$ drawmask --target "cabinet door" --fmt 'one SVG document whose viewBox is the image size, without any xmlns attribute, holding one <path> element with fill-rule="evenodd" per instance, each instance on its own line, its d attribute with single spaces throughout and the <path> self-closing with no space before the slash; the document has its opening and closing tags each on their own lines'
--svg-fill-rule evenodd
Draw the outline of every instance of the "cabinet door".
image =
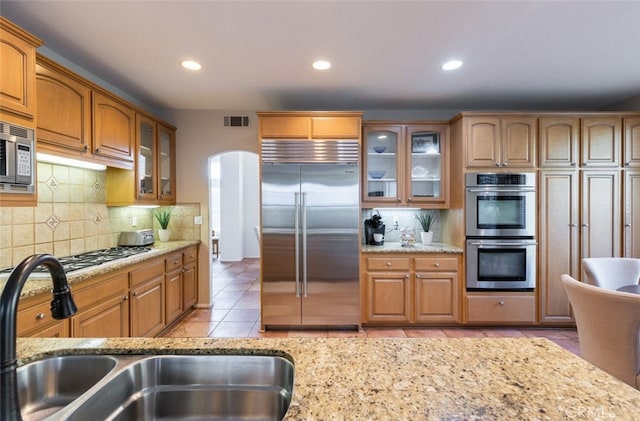
<svg viewBox="0 0 640 421">
<path fill-rule="evenodd" d="M 132 109 L 117 101 L 98 92 L 93 92 L 93 153 L 103 157 L 132 163 L 134 158 L 135 132 L 135 113 Z"/>
<path fill-rule="evenodd" d="M 136 113 L 136 126 L 137 128 L 136 139 L 137 161 L 135 165 L 136 177 L 136 192 L 138 200 L 155 202 L 157 190 L 157 177 L 156 156 L 157 152 L 156 131 L 156 121 Z"/>
<path fill-rule="evenodd" d="M 582 119 L 581 129 L 582 143 L 582 166 L 591 167 L 618 167 L 620 163 L 621 119 L 616 117 L 586 117 Z"/>
<path fill-rule="evenodd" d="M 550 117 L 539 119 L 539 134 L 540 166 L 547 168 L 557 167 L 570 168 L 576 167 L 578 162 L 579 144 L 580 119 L 568 117 Z"/>
<path fill-rule="evenodd" d="M 91 88 L 60 72 L 39 64 L 36 66 L 37 106 L 37 132 L 38 148 L 48 149 L 47 145 L 83 152 L 87 152 L 91 143 Z"/>
<path fill-rule="evenodd" d="M 589 257 L 620 257 L 620 233 L 621 229 L 620 220 L 620 174 L 617 170 L 609 171 L 596 170 L 594 171 L 583 171 L 582 176 L 582 217 L 581 224 L 582 258 Z"/>
<path fill-rule="evenodd" d="M 466 167 L 495 167 L 500 165 L 500 119 L 488 117 L 469 117 L 467 123 L 466 144 L 467 152 Z"/>
<path fill-rule="evenodd" d="M 525 117 L 503 117 L 501 120 L 501 130 L 500 161 L 498 166 L 505 167 L 533 168 L 535 165 L 535 150 L 537 135 L 537 119 Z"/>
<path fill-rule="evenodd" d="M 161 331 L 165 326 L 164 307 L 165 296 L 164 285 L 164 275 L 156 277 L 143 285 L 131 290 L 131 336 L 136 337 L 150 337 L 155 335 Z"/>
<path fill-rule="evenodd" d="M 406 153 L 405 177 L 407 181 L 406 186 L 406 202 L 423 205 L 434 204 L 442 207 L 448 205 L 448 186 L 447 181 L 449 173 L 448 166 L 448 149 L 447 130 L 446 126 L 430 125 L 406 126 L 405 138 L 407 138 Z"/>
<path fill-rule="evenodd" d="M 569 300 L 564 288 L 560 280 L 561 274 L 568 274 L 579 279 L 580 275 L 579 231 L 577 225 L 579 218 L 579 210 L 578 171 L 569 171 L 542 171 L 540 177 L 539 200 L 540 231 L 539 240 L 539 271 L 538 278 L 540 321 L 542 323 L 569 323 L 573 321 Z"/>
<path fill-rule="evenodd" d="M 182 314 L 183 310 L 183 284 L 182 269 L 180 269 L 166 274 L 165 279 L 166 300 L 165 303 L 165 314 L 166 324 L 169 324 Z"/>
<path fill-rule="evenodd" d="M 624 118 L 624 138 L 623 142 L 624 146 L 623 155 L 623 167 L 640 167 L 640 117 Z"/>
<path fill-rule="evenodd" d="M 175 130 L 158 123 L 158 155 L 157 159 L 158 171 L 158 201 L 167 204 L 175 204 L 176 199 L 175 192 L 176 181 L 175 176 L 176 172 L 175 167 Z"/>
<path fill-rule="evenodd" d="M 432 273 L 422 272 L 416 273 L 415 298 L 415 320 L 418 322 L 449 322 L 456 323 L 461 321 L 460 312 L 459 282 L 457 273 L 443 272 L 434 272 Z"/>
<path fill-rule="evenodd" d="M 305 139 L 309 137 L 310 129 L 310 118 L 305 116 L 269 116 L 269 117 L 260 117 L 260 134 L 262 138 L 301 139 Z"/>
<path fill-rule="evenodd" d="M 404 146 L 402 126 L 375 126 L 365 126 L 363 136 L 364 140 L 363 147 L 363 202 L 379 204 L 397 204 L 403 200 L 404 188 Z"/>
<path fill-rule="evenodd" d="M 385 273 L 369 272 L 367 275 L 367 321 L 374 322 L 409 322 L 411 319 L 411 301 L 410 274 L 401 272 L 397 273 Z"/>
<path fill-rule="evenodd" d="M 192 263 L 188 264 L 185 264 L 183 271 L 183 308 L 185 311 L 191 308 L 197 301 L 197 284 L 196 267 L 196 263 Z"/>
<path fill-rule="evenodd" d="M 6 110 L 30 119 L 34 116 L 36 109 L 35 74 L 36 49 L 41 43 L 0 16 L 0 110 Z M 18 33 L 23 33 L 24 37 L 18 36 Z M 31 37 L 31 41 L 26 40 Z"/>
<path fill-rule="evenodd" d="M 361 119 L 357 117 L 311 117 L 311 137 L 315 139 L 357 139 L 360 137 L 361 125 Z"/>
<path fill-rule="evenodd" d="M 72 318 L 72 333 L 73 337 L 89 338 L 102 337 L 129 337 L 129 302 L 127 296 L 116 295 L 106 300 L 92 306 L 87 310 Z"/>
<path fill-rule="evenodd" d="M 629 171 L 624 171 L 624 199 L 623 204 L 624 214 L 624 218 L 623 245 L 624 243 L 623 257 L 640 258 L 640 171 Z"/>
</svg>

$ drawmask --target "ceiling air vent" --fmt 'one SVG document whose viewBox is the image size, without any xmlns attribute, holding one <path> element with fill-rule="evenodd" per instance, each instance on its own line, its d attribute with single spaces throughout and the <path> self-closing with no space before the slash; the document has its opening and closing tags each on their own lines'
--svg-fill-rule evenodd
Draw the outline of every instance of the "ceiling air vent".
<svg viewBox="0 0 640 421">
<path fill-rule="evenodd" d="M 249 125 L 249 117 L 247 116 L 225 116 L 224 119 L 224 126 L 229 127 L 248 127 Z"/>
</svg>

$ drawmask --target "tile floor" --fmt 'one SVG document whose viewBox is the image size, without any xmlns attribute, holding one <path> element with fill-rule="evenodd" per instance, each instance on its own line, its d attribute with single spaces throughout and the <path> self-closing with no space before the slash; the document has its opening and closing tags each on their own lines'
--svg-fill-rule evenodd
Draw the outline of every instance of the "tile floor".
<svg viewBox="0 0 640 421">
<path fill-rule="evenodd" d="M 296 331 L 278 331 L 260 332 L 260 306 L 259 259 L 245 259 L 241 262 L 223 263 L 215 258 L 212 270 L 212 289 L 213 309 L 196 309 L 172 329 L 165 333 L 166 337 L 318 337 L 416 337 L 424 338 L 493 337 L 545 337 L 574 353 L 579 354 L 578 338 L 576 329 L 523 328 L 366 328 L 361 331 L 336 331 L 318 330 Z"/>
</svg>

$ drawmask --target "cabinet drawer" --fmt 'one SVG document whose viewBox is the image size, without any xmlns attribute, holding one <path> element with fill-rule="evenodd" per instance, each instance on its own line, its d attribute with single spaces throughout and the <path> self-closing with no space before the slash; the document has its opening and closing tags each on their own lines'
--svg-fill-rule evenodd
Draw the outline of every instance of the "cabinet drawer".
<svg viewBox="0 0 640 421">
<path fill-rule="evenodd" d="M 408 271 L 411 269 L 411 258 L 391 257 L 371 257 L 367 259 L 367 270 L 372 271 L 393 271 L 397 270 Z"/>
<path fill-rule="evenodd" d="M 163 276 L 165 269 L 165 259 L 159 259 L 148 263 L 130 272 L 131 278 L 131 285 L 133 286 L 159 276 Z"/>
<path fill-rule="evenodd" d="M 48 326 L 55 324 L 57 321 L 52 317 L 50 307 L 51 295 L 47 294 L 43 298 L 34 304 L 30 304 L 24 308 L 20 304 L 17 316 L 17 336 L 25 336 L 25 333 L 37 329 L 42 329 Z M 68 320 L 62 321 L 68 324 Z"/>
<path fill-rule="evenodd" d="M 197 261 L 197 247 L 193 246 L 195 247 L 190 247 L 183 252 L 183 263 L 186 264 Z"/>
<path fill-rule="evenodd" d="M 177 269 L 181 268 L 182 264 L 182 252 L 178 252 L 170 255 L 165 258 L 166 271 L 167 273 Z"/>
<path fill-rule="evenodd" d="M 440 271 L 457 272 L 458 268 L 458 259 L 455 257 L 423 257 L 415 259 L 415 271 Z"/>
<path fill-rule="evenodd" d="M 485 322 L 516 323 L 535 323 L 535 297 L 532 295 L 471 295 L 467 297 L 467 306 L 468 322 L 473 323 Z"/>
<path fill-rule="evenodd" d="M 127 273 L 123 273 L 114 277 L 103 280 L 85 288 L 79 290 L 73 294 L 73 297 L 79 312 L 87 310 L 97 303 L 115 295 L 127 296 L 129 287 Z"/>
</svg>

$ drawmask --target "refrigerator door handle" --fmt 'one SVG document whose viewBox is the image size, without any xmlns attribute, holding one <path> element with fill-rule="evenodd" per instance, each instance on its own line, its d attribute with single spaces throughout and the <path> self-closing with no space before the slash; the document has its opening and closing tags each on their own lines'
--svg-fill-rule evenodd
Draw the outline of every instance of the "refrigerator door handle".
<svg viewBox="0 0 640 421">
<path fill-rule="evenodd" d="M 307 195 L 306 191 L 301 193 L 302 198 L 301 202 L 302 212 L 302 259 L 303 297 L 308 297 L 307 267 L 307 216 L 306 199 Z"/>
<path fill-rule="evenodd" d="M 300 200 L 299 193 L 295 191 L 294 196 L 294 228 L 295 248 L 294 252 L 295 266 L 295 283 L 296 297 L 300 297 L 300 238 L 299 234 L 300 216 Z"/>
</svg>

